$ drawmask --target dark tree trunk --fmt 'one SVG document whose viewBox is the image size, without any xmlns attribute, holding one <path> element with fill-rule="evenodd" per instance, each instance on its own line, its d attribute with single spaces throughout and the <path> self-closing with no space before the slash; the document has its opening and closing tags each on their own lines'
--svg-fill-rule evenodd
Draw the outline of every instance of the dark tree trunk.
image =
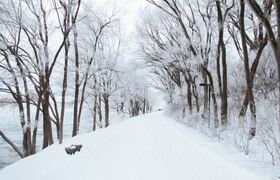
<svg viewBox="0 0 280 180">
<path fill-rule="evenodd" d="M 146 112 L 146 98 L 144 98 L 143 102 L 143 106 L 142 113 L 145 114 Z"/>
<path fill-rule="evenodd" d="M 78 121 L 78 107 L 79 91 L 79 84 L 75 83 L 76 84 L 75 87 L 74 103 L 73 119 L 73 125 L 72 136 L 76 136 L 77 135 Z"/>
<path fill-rule="evenodd" d="M 273 0 L 273 3 L 275 7 L 276 20 L 277 24 L 277 33 L 278 34 L 274 33 L 272 25 L 267 17 L 267 15 L 261 8 L 255 0 L 248 0 L 245 2 L 247 2 L 254 13 L 263 24 L 266 30 L 266 32 L 268 36 L 269 41 L 273 50 L 273 51 L 277 65 L 278 75 L 278 100 L 278 105 L 279 117 L 280 115 L 280 4 L 279 0 Z M 278 126 L 280 132 L 280 117 L 278 120 Z"/>
<path fill-rule="evenodd" d="M 192 105 L 192 95 L 191 86 L 192 85 L 188 84 L 187 93 L 187 97 L 189 109 L 189 112 L 192 113 L 192 108 L 193 110 Z"/>
<path fill-rule="evenodd" d="M 24 134 L 23 132 L 23 142 L 24 152 L 24 156 L 26 157 L 30 155 L 31 155 L 31 146 L 32 148 L 31 143 L 31 131 L 30 127 L 27 127 L 25 130 Z"/>
<path fill-rule="evenodd" d="M 217 103 L 215 92 L 213 80 L 211 73 L 207 70 L 208 69 L 202 66 L 202 69 L 208 77 L 209 79 L 211 96 L 214 109 L 214 124 L 215 128 L 218 128 L 219 126 L 218 112 L 218 108 Z"/>
<path fill-rule="evenodd" d="M 187 100 L 190 114 L 191 112 L 192 114 L 192 108 L 193 110 L 192 105 L 192 87 L 191 80 L 192 76 L 191 78 L 190 74 L 188 78 L 186 71 L 185 73 L 184 71 L 184 75 L 185 81 L 187 84 Z"/>
<path fill-rule="evenodd" d="M 204 105 L 203 110 L 202 118 L 203 116 L 204 120 L 207 116 L 208 108 L 208 95 L 209 97 L 208 92 L 209 94 L 208 89 L 208 87 L 206 86 L 203 87 L 204 92 L 203 101 L 204 102 L 203 107 Z M 207 75 L 204 71 L 203 74 L 203 83 L 205 84 L 209 83 L 207 81 Z"/>
<path fill-rule="evenodd" d="M 80 82 L 79 71 L 79 60 L 78 43 L 78 33 L 76 28 L 76 24 L 73 24 L 73 30 L 74 40 L 75 58 L 75 87 L 74 104 L 73 122 L 73 125 L 72 136 L 76 136 L 78 132 L 78 115 L 79 97 Z"/>
<path fill-rule="evenodd" d="M 240 31 L 243 51 L 243 57 L 245 73 L 247 87 L 247 91 L 249 102 L 251 114 L 251 126 L 249 132 L 249 139 L 251 139 L 255 136 L 256 128 L 256 108 L 254 99 L 252 78 L 250 76 L 249 62 L 249 58 L 245 34 L 246 36 L 244 19 L 245 13 L 245 2 L 244 0 L 240 0 L 240 8 L 241 6 L 240 13 Z"/>
<path fill-rule="evenodd" d="M 49 81 L 47 78 L 43 83 L 43 117 L 43 135 L 44 133 L 43 142 L 43 149 L 52 144 L 53 144 L 53 139 L 52 130 L 51 121 L 49 113 L 49 95 L 50 97 L 49 90 Z"/>
<path fill-rule="evenodd" d="M 192 82 L 192 93 L 195 99 L 196 108 L 197 114 L 200 110 L 199 97 L 198 96 L 196 84 L 195 79 L 197 78 L 193 78 L 191 84 Z"/>
<path fill-rule="evenodd" d="M 103 120 L 102 116 L 103 118 L 102 113 L 102 102 L 101 98 L 102 100 L 101 95 L 99 92 L 98 99 L 98 108 L 99 122 L 99 127 L 102 128 L 102 118 Z"/>
<path fill-rule="evenodd" d="M 254 61 L 251 67 L 250 74 L 250 80 L 252 84 L 252 87 L 254 83 L 254 79 L 257 69 L 261 56 L 262 53 L 264 48 L 266 47 L 267 43 L 267 36 L 263 42 L 262 41 Z M 240 118 L 243 119 L 246 113 L 249 102 L 249 98 L 248 91 L 247 89 L 246 93 L 241 109 L 239 115 Z"/>
<path fill-rule="evenodd" d="M 93 131 L 97 130 L 96 129 L 96 120 L 97 116 L 96 118 L 97 114 L 97 98 L 98 98 L 96 94 L 94 97 L 93 113 Z"/>
<path fill-rule="evenodd" d="M 217 95 L 221 96 L 222 94 L 222 82 L 220 68 L 221 70 L 220 63 L 221 52 L 220 45 L 220 40 L 218 40 L 217 52 L 216 59 L 216 67 L 217 75 L 219 92 L 218 92 L 219 94 Z M 207 92 L 207 87 L 205 87 L 206 89 Z M 219 37 L 220 39 L 220 36 Z"/>
<path fill-rule="evenodd" d="M 222 89 L 221 96 L 221 125 L 224 129 L 225 128 L 227 127 L 228 119 L 228 106 L 227 95 L 228 97 L 227 88 L 227 70 L 226 53 L 226 49 L 225 44 L 223 39 L 224 37 L 224 26 L 223 28 L 224 22 L 224 18 L 222 12 L 221 5 L 219 0 L 216 0 L 216 5 L 218 14 L 219 32 L 219 37 L 218 48 L 222 49 L 221 50 L 222 60 L 222 86 L 221 91 Z"/>
<path fill-rule="evenodd" d="M 222 48 L 222 62 L 223 72 L 222 87 L 221 104 L 221 125 L 224 127 L 226 127 L 228 122 L 228 100 L 227 83 L 227 69 L 226 54 L 226 50 L 224 42 L 223 42 L 221 46 Z"/>
<path fill-rule="evenodd" d="M 86 72 L 85 78 L 82 89 L 81 93 L 81 97 L 79 106 L 78 117 L 78 121 L 77 130 L 79 133 L 80 125 L 81 117 L 84 103 L 85 99 L 86 85 L 87 87 L 88 78 L 89 74 L 88 76 L 88 72 Z"/>
<path fill-rule="evenodd" d="M 104 108 L 105 114 L 104 119 L 105 117 L 104 121 L 105 119 L 105 128 L 109 126 L 109 99 L 108 95 L 104 95 L 103 97 L 104 103 Z"/>
</svg>

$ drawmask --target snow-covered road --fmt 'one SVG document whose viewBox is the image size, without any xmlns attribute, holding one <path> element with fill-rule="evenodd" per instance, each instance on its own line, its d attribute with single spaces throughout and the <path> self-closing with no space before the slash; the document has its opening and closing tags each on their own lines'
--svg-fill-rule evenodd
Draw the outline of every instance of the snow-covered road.
<svg viewBox="0 0 280 180">
<path fill-rule="evenodd" d="M 137 117 L 102 130 L 99 130 L 94 133 L 84 134 L 77 137 L 65 140 L 64 144 L 60 145 L 54 145 L 39 153 L 31 157 L 22 160 L 0 171 L 0 180 L 67 180 L 262 180 L 267 179 L 256 174 L 236 163 L 238 162 L 225 157 L 225 154 L 221 155 L 222 151 L 217 151 L 210 147 L 212 143 L 206 141 L 203 135 L 194 134 L 192 130 L 177 123 L 173 120 L 165 116 L 163 112 L 159 112 Z M 82 151 L 73 156 L 67 155 L 63 148 L 72 144 L 83 144 Z"/>
</svg>

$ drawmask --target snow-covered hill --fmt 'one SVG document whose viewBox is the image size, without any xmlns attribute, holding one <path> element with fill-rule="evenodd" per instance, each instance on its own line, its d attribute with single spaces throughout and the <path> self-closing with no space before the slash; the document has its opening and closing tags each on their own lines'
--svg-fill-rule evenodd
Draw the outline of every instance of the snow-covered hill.
<svg viewBox="0 0 280 180">
<path fill-rule="evenodd" d="M 54 145 L 35 155 L 21 160 L 16 163 L 11 165 L 0 171 L 0 180 L 6 180 L 93 180 L 258 180 L 271 179 L 247 169 L 242 162 L 242 159 L 238 159 L 232 155 L 218 143 L 213 143 L 195 131 L 178 123 L 166 116 L 161 112 L 136 117 L 105 129 L 99 130 L 93 133 L 83 134 L 74 138 L 68 139 L 61 145 Z M 83 144 L 82 150 L 71 156 L 66 154 L 64 148 L 72 144 Z"/>
</svg>

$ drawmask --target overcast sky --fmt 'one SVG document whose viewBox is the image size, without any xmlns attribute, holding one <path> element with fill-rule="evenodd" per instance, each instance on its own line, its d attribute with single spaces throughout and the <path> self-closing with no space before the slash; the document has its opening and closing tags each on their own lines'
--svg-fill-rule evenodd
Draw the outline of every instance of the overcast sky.
<svg viewBox="0 0 280 180">
<path fill-rule="evenodd" d="M 92 5 L 95 9 L 97 7 L 101 7 L 105 9 L 112 9 L 115 7 L 122 10 L 120 11 L 121 15 L 122 24 L 124 27 L 125 34 L 133 32 L 135 29 L 135 23 L 138 19 L 140 15 L 139 12 L 142 9 L 148 4 L 146 1 L 147 0 L 92 0 L 92 3 L 95 3 Z M 91 2 L 91 0 L 88 1 Z"/>
<path fill-rule="evenodd" d="M 136 26 L 137 22 L 143 14 L 143 9 L 149 4 L 144 0 L 88 0 L 89 2 L 96 3 L 91 5 L 94 9 L 96 8 L 104 10 L 109 11 L 115 8 L 120 9 L 120 18 L 122 26 L 122 31 L 121 33 L 126 35 L 126 50 L 125 54 L 121 54 L 126 58 L 122 59 L 122 60 L 127 68 L 130 66 L 134 66 L 138 67 L 135 71 L 135 75 L 137 76 L 145 74 L 149 81 L 150 77 L 151 79 L 151 74 L 142 69 L 141 66 L 139 70 L 139 64 L 137 64 L 137 56 L 134 56 L 135 50 L 133 44 L 134 41 L 133 36 L 136 30 Z M 149 94 L 151 103 L 153 104 L 155 108 L 164 108 L 166 104 L 165 103 L 163 94 L 157 90 L 149 87 Z"/>
</svg>

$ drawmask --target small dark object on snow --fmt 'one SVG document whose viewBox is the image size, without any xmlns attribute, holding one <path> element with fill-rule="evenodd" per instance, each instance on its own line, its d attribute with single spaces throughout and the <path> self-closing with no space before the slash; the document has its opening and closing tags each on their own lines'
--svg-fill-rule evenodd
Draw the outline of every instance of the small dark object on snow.
<svg viewBox="0 0 280 180">
<path fill-rule="evenodd" d="M 71 155 L 74 154 L 76 154 L 74 153 L 78 151 L 79 153 L 82 147 L 82 145 L 71 145 L 70 147 L 66 147 L 65 149 L 66 153 Z"/>
</svg>

